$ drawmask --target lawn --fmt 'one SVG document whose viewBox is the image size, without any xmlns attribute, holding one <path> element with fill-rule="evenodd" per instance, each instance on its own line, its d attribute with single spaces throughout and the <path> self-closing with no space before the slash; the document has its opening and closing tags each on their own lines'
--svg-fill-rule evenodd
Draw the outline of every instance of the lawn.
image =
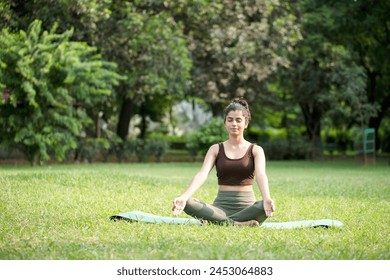
<svg viewBox="0 0 390 280">
<path fill-rule="evenodd" d="M 161 215 L 170 215 L 171 200 L 182 192 L 200 167 L 200 163 L 122 164 L 100 164 L 56 165 L 39 167 L 21 166 L 0 166 L 0 259 L 48 259 L 107 260 L 111 259 L 142 260 L 168 260 L 265 259 L 324 260 L 363 259 L 367 260 L 390 259 L 390 167 L 382 163 L 372 166 L 363 166 L 353 162 L 269 162 L 267 171 L 272 194 L 278 209 L 269 222 L 315 219 L 336 219 L 344 223 L 344 227 L 324 229 L 319 228 L 284 230 L 210 225 L 204 226 L 148 224 L 110 221 L 108 216 L 121 212 L 137 210 L 150 212 Z M 206 183 L 194 196 L 211 203 L 217 192 L 215 175 L 213 170 Z M 260 197 L 257 188 L 256 195 Z"/>
</svg>

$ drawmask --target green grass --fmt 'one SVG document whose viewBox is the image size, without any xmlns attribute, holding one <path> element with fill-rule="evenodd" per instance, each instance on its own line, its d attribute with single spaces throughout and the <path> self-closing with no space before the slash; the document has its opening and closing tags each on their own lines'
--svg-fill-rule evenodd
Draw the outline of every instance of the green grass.
<svg viewBox="0 0 390 280">
<path fill-rule="evenodd" d="M 345 224 L 343 228 L 278 230 L 271 229 L 206 225 L 202 226 L 150 224 L 108 221 L 109 216 L 121 212 L 137 210 L 150 212 L 161 215 L 170 215 L 171 201 L 182 192 L 200 167 L 199 163 L 59 165 L 39 167 L 18 166 L 0 166 L 0 259 L 150 259 L 196 259 L 371 259 L 389 259 L 390 255 L 390 167 L 380 163 L 375 166 L 362 166 L 355 163 L 335 162 L 269 162 L 267 171 L 272 195 L 277 205 L 277 211 L 271 221 L 285 221 L 309 219 L 337 219 Z M 211 203 L 217 192 L 216 181 L 213 171 L 206 183 L 194 196 Z"/>
</svg>

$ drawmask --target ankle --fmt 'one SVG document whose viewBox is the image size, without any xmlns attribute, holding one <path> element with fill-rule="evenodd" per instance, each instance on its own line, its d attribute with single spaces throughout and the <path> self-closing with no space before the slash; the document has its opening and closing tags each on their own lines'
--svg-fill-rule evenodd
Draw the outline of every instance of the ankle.
<svg viewBox="0 0 390 280">
<path fill-rule="evenodd" d="M 237 221 L 234 221 L 233 225 L 238 226 L 247 226 L 256 227 L 260 226 L 259 222 L 255 220 L 250 220 L 248 221 L 241 222 Z"/>
</svg>

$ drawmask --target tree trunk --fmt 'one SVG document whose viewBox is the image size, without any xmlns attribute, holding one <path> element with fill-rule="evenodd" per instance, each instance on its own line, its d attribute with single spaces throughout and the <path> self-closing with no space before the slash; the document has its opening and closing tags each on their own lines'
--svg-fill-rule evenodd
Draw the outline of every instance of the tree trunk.
<svg viewBox="0 0 390 280">
<path fill-rule="evenodd" d="M 317 159 L 320 154 L 321 140 L 320 136 L 321 128 L 322 110 L 317 106 L 305 103 L 299 103 L 304 117 L 306 129 L 309 140 L 311 144 L 311 159 L 313 160 Z"/>
<path fill-rule="evenodd" d="M 222 103 L 209 103 L 209 104 L 213 117 L 218 117 L 222 116 L 223 112 L 223 110 L 221 104 Z"/>
<path fill-rule="evenodd" d="M 144 104 L 143 102 L 140 108 L 141 123 L 140 126 L 140 136 L 139 136 L 141 139 L 145 140 L 146 136 L 147 128 L 147 115 L 145 106 L 145 102 Z"/>
<path fill-rule="evenodd" d="M 127 139 L 129 128 L 131 118 L 134 114 L 134 106 L 135 108 L 133 101 L 129 98 L 125 97 L 123 101 L 121 107 L 121 109 L 119 114 L 119 118 L 117 128 L 117 135 L 124 141 Z"/>
</svg>

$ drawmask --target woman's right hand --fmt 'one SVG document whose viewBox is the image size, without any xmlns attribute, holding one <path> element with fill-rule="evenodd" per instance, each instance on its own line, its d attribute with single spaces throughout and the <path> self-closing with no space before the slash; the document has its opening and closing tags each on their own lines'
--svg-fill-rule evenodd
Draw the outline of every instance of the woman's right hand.
<svg viewBox="0 0 390 280">
<path fill-rule="evenodd" d="M 174 199 L 172 209 L 174 217 L 180 215 L 184 208 L 185 208 L 186 204 L 186 199 L 182 197 L 179 197 Z"/>
</svg>

